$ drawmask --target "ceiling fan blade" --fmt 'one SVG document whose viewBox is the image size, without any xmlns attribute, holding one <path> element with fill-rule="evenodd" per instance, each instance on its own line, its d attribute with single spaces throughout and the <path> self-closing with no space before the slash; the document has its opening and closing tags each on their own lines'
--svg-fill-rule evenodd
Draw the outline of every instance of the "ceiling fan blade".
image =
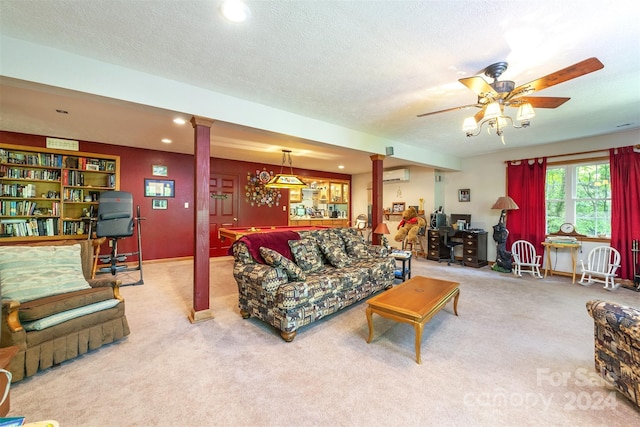
<svg viewBox="0 0 640 427">
<path fill-rule="evenodd" d="M 483 78 L 477 76 L 471 77 L 459 79 L 459 82 L 466 86 L 475 93 L 481 98 L 491 97 L 492 98 L 497 98 L 498 94 Z"/>
<path fill-rule="evenodd" d="M 460 106 L 442 110 L 426 113 L 420 114 L 416 116 L 419 117 L 423 117 L 436 114 L 452 111 L 466 109 L 473 107 L 481 108 L 480 107 L 482 106 L 478 104 L 472 104 L 470 105 Z"/>
<path fill-rule="evenodd" d="M 481 121 L 484 117 L 486 110 L 486 108 L 482 108 L 479 112 L 475 114 L 474 118 L 476 122 L 476 123 L 480 123 Z"/>
<path fill-rule="evenodd" d="M 508 98 L 513 98 L 518 96 L 532 93 L 564 82 L 601 69 L 605 66 L 596 58 L 592 57 L 543 77 L 520 86 L 512 91 Z"/>
<path fill-rule="evenodd" d="M 533 107 L 538 108 L 556 108 L 560 106 L 572 98 L 565 97 L 530 97 L 524 96 L 513 99 L 507 103 L 511 107 L 518 107 L 523 104 L 530 103 Z"/>
</svg>

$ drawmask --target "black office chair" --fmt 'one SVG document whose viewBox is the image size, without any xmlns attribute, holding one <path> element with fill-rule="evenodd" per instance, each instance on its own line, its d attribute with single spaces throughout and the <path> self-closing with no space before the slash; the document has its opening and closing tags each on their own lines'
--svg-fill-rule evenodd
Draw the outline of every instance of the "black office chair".
<svg viewBox="0 0 640 427">
<path fill-rule="evenodd" d="M 118 254 L 117 245 L 118 238 L 128 237 L 133 235 L 134 224 L 133 211 L 133 201 L 131 193 L 119 191 L 108 191 L 101 194 L 98 209 L 96 232 L 96 237 L 106 237 L 111 239 L 111 253 L 109 258 L 111 274 L 115 275 L 117 271 L 116 261 L 126 261 L 126 255 Z"/>
<path fill-rule="evenodd" d="M 464 261 L 462 260 L 459 261 L 455 259 L 454 251 L 456 246 L 462 245 L 462 242 L 456 241 L 450 239 L 456 235 L 456 231 L 453 227 L 449 226 L 441 226 L 439 229 L 439 234 L 444 244 L 449 250 L 450 253 L 448 258 L 440 258 L 439 261 L 447 260 L 447 265 L 458 263 L 464 266 Z"/>
</svg>

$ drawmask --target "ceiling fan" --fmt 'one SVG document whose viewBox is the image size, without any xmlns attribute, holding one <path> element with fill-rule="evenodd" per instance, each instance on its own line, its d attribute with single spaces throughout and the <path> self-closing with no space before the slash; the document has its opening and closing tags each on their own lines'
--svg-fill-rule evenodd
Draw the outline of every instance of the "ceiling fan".
<svg viewBox="0 0 640 427">
<path fill-rule="evenodd" d="M 483 124 L 488 123 L 489 129 L 496 129 L 497 135 L 502 136 L 502 130 L 509 120 L 517 128 L 529 126 L 529 119 L 535 115 L 533 108 L 556 108 L 563 104 L 571 98 L 563 97 L 539 97 L 527 96 L 533 93 L 598 70 L 605 66 L 596 58 L 592 57 L 560 70 L 515 88 L 515 82 L 506 80 L 501 81 L 497 80 L 508 67 L 507 62 L 499 62 L 488 66 L 483 71 L 486 76 L 493 79 L 493 83 L 488 83 L 481 77 L 477 76 L 459 79 L 460 82 L 474 92 L 478 97 L 477 103 L 421 114 L 416 117 L 423 117 L 446 112 L 475 107 L 481 109 L 473 116 L 465 119 L 463 130 L 467 131 L 467 136 L 473 136 L 478 135 Z M 504 107 L 514 107 L 518 108 L 517 120 L 521 122 L 517 126 L 510 117 L 504 115 Z M 472 132 L 477 129 L 477 133 Z"/>
</svg>

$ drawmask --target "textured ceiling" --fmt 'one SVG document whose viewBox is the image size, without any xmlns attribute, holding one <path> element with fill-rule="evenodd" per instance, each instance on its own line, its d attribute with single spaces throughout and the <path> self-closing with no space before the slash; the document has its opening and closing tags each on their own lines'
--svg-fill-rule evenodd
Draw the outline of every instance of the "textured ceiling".
<svg viewBox="0 0 640 427">
<path fill-rule="evenodd" d="M 418 149 L 462 157 L 613 132 L 640 127 L 640 15 L 633 1 L 622 0 L 612 4 L 600 1 L 342 1 L 247 1 L 252 17 L 242 25 L 223 21 L 216 0 L 125 1 L 111 0 L 71 1 L 54 0 L 36 1 L 1 0 L 0 5 L 0 33 L 7 37 L 26 41 L 176 81 L 373 135 Z M 145 135 L 126 135 L 127 144 L 140 145 L 157 143 L 154 132 L 176 132 L 163 123 L 172 113 L 32 85 L 10 79 L 2 79 L 1 129 L 40 133 L 122 144 L 123 137 L 112 133 L 137 128 L 133 133 L 150 132 Z M 469 111 L 455 111 L 418 119 L 416 114 L 475 103 L 476 95 L 456 80 L 478 74 L 493 62 L 508 61 L 509 67 L 500 79 L 523 84 L 590 57 L 599 57 L 604 69 L 547 89 L 540 96 L 565 96 L 573 99 L 555 110 L 539 110 L 529 129 L 505 131 L 506 147 L 495 134 L 466 139 L 460 125 Z M 221 157 L 245 159 L 274 144 L 273 135 L 222 123 L 211 150 Z M 336 157 L 349 160 L 349 174 L 370 168 L 368 155 L 278 135 L 279 144 L 306 150 L 311 168 L 327 170 L 335 166 Z M 79 108 L 95 108 L 95 120 L 85 119 L 69 128 L 52 128 L 54 120 L 44 113 L 62 97 Z M 185 130 L 189 137 L 179 136 L 175 140 L 184 144 L 159 148 L 191 153 L 192 129 Z M 126 109 L 135 124 L 122 122 L 117 109 Z M 146 128 L 139 120 L 149 121 Z"/>
</svg>

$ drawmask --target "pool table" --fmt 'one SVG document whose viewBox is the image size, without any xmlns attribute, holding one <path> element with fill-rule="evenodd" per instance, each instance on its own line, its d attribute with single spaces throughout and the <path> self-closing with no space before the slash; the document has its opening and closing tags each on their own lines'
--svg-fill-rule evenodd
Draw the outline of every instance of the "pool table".
<svg viewBox="0 0 640 427">
<path fill-rule="evenodd" d="M 218 235 L 221 241 L 229 239 L 231 244 L 243 236 L 248 234 L 259 233 L 266 233 L 276 231 L 296 231 L 309 230 L 333 228 L 329 226 L 316 225 L 318 226 L 271 226 L 249 227 L 237 227 L 219 228 Z"/>
</svg>

